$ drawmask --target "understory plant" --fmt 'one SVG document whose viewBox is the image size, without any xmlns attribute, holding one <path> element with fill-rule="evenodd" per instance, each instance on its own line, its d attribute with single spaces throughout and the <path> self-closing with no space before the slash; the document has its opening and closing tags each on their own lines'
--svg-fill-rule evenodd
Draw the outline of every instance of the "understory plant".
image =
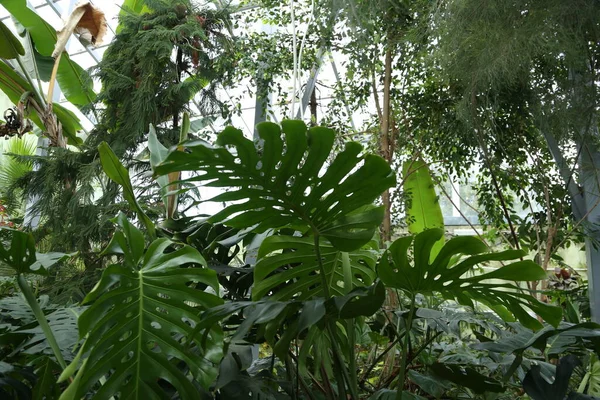
<svg viewBox="0 0 600 400">
<path fill-rule="evenodd" d="M 192 183 L 224 190 L 208 201 L 225 203 L 223 210 L 213 215 L 171 218 L 167 207 L 162 223 L 149 217 L 139 203 L 128 172 L 105 142 L 99 146 L 100 161 L 108 177 L 120 186 L 132 213 L 115 217 L 116 231 L 102 255 L 109 261 L 98 283 L 82 302 L 87 308 L 77 317 L 77 350 L 66 368 L 58 353 L 52 354 L 58 366 L 49 367 L 52 389 L 63 399 L 94 398 L 334 399 L 515 398 L 533 365 L 544 365 L 544 377 L 557 373 L 551 358 L 571 352 L 587 360 L 596 350 L 598 327 L 592 323 L 573 324 L 562 322 L 561 308 L 540 302 L 515 283 L 543 278 L 544 271 L 518 251 L 491 252 L 478 238 L 456 237 L 437 248 L 444 230 L 432 229 L 398 239 L 382 252 L 376 235 L 384 213 L 376 203 L 380 194 L 395 183 L 394 173 L 381 157 L 364 153 L 360 144 L 349 142 L 340 154 L 332 151 L 336 133 L 324 127 L 307 128 L 301 121 L 284 121 L 280 126 L 269 122 L 257 125 L 258 139 L 252 142 L 237 129 L 225 128 L 214 145 L 200 140 L 185 141 L 171 148 L 154 168 L 155 176 L 184 176 L 183 182 L 169 181 L 170 197 L 193 187 Z M 382 358 L 390 351 L 399 352 L 391 374 L 381 374 Z M 383 308 L 387 289 L 397 292 L 399 308 Z M 491 273 L 474 273 L 477 268 L 490 262 L 501 263 Z M 23 377 L 24 392 L 30 391 L 39 377 L 34 372 L 31 384 Z M 46 337 L 52 343 L 51 328 Z"/>
</svg>

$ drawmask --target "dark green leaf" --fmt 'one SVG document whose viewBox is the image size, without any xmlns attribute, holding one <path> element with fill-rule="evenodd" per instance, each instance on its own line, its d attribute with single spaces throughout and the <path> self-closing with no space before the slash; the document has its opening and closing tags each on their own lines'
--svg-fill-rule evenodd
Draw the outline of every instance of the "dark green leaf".
<svg viewBox="0 0 600 400">
<path fill-rule="evenodd" d="M 56 263 L 70 256 L 62 253 L 51 253 L 43 254 L 35 252 L 35 241 L 32 234 L 16 230 L 8 229 L 4 229 L 10 233 L 11 237 L 11 247 L 7 249 L 0 241 L 0 260 L 15 270 L 16 274 L 31 273 L 43 275 L 47 273 L 47 269 Z"/>
<path fill-rule="evenodd" d="M 313 237 L 272 236 L 265 239 L 260 247 L 258 256 L 259 260 L 254 270 L 254 276 L 253 299 L 259 299 L 266 295 L 270 294 L 273 300 L 286 300 L 294 298 L 307 299 L 317 296 L 324 296 L 323 280 L 321 275 L 315 252 Z M 345 286 L 343 263 L 343 253 L 325 239 L 321 239 L 319 247 L 327 284 L 327 290 L 330 295 L 339 296 L 346 294 L 348 290 Z M 374 249 L 364 248 L 347 253 L 352 274 L 352 287 L 362 287 L 371 285 L 376 278 L 375 267 L 378 254 Z M 294 282 L 279 290 L 276 288 L 290 282 Z"/>
<path fill-rule="evenodd" d="M 108 177 L 123 188 L 123 195 L 125 199 L 129 204 L 132 209 L 136 211 L 138 217 L 144 224 L 151 238 L 155 238 L 155 228 L 153 223 L 145 213 L 137 202 L 132 184 L 127 170 L 121 163 L 110 147 L 106 142 L 102 142 L 98 147 L 99 152 L 102 165 L 104 171 Z"/>
<path fill-rule="evenodd" d="M 57 373 L 61 370 L 60 366 L 53 361 L 50 357 L 45 357 L 41 363 L 37 365 L 35 372 L 37 377 L 37 381 L 33 389 L 32 399 L 37 400 L 50 400 L 59 398 L 60 389 L 57 383 Z"/>
<path fill-rule="evenodd" d="M 215 380 L 218 370 L 217 366 L 222 357 L 223 338 L 219 329 L 212 329 L 205 335 L 203 343 L 194 338 L 187 342 L 188 349 L 184 351 L 182 339 L 191 337 L 192 330 L 200 321 L 199 316 L 202 310 L 211 309 L 223 303 L 220 298 L 201 289 L 208 286 L 217 292 L 218 282 L 215 272 L 205 268 L 186 268 L 189 264 L 204 265 L 205 261 L 198 251 L 188 246 L 179 246 L 166 239 L 157 239 L 149 246 L 139 266 L 133 268 L 122 265 L 112 265 L 104 270 L 101 280 L 84 301 L 94 303 L 79 317 L 79 334 L 85 341 L 80 351 L 86 357 L 73 382 L 60 398 L 66 399 L 82 397 L 103 378 L 108 377 L 92 398 L 105 399 L 119 393 L 124 398 L 162 398 L 167 395 L 159 385 L 160 379 L 169 382 L 179 393 L 182 398 L 197 398 L 198 392 L 188 375 L 178 367 L 177 363 L 185 364 L 191 375 L 202 387 L 207 388 Z M 189 283 L 193 283 L 199 287 L 192 287 Z"/>
<path fill-rule="evenodd" d="M 500 267 L 492 272 L 465 277 L 476 265 L 492 261 L 509 261 L 523 256 L 524 252 L 512 250 L 495 253 L 484 253 L 488 249 L 479 239 L 472 237 L 457 237 L 450 240 L 439 250 L 439 254 L 430 262 L 432 249 L 445 232 L 441 229 L 430 229 L 413 237 L 405 237 L 395 241 L 381 258 L 377 268 L 380 278 L 386 285 L 414 294 L 424 294 L 441 293 L 445 298 L 454 299 L 464 305 L 472 306 L 475 300 L 487 305 L 504 319 L 516 318 L 524 325 L 533 329 L 542 329 L 542 324 L 527 311 L 531 310 L 556 327 L 561 320 L 562 313 L 560 308 L 543 303 L 530 295 L 524 294 L 512 283 L 490 283 L 489 279 L 501 279 L 511 281 L 527 281 L 543 279 L 547 276 L 543 269 L 531 261 L 519 261 Z M 414 262 L 409 261 L 408 252 L 412 243 Z M 452 260 L 461 255 L 470 255 L 454 264 Z"/>
<path fill-rule="evenodd" d="M 434 374 L 441 378 L 452 382 L 460 386 L 472 389 L 475 392 L 481 394 L 486 392 L 501 393 L 506 390 L 500 382 L 478 372 L 474 368 L 458 365 L 454 365 L 435 363 L 430 367 Z"/>
<path fill-rule="evenodd" d="M 523 387 L 526 393 L 534 400 L 564 400 L 567 394 L 569 387 L 569 381 L 575 367 L 581 365 L 581 361 L 574 355 L 570 355 L 561 358 L 556 369 L 556 376 L 553 383 L 548 383 L 541 374 L 539 365 L 534 365 L 528 372 L 523 382 Z"/>
<path fill-rule="evenodd" d="M 302 121 L 284 121 L 281 128 L 274 123 L 262 123 L 256 127 L 261 139 L 260 146 L 245 138 L 240 130 L 228 128 L 219 134 L 217 142 L 220 147 L 213 147 L 202 141 L 186 142 L 184 151 L 172 150 L 164 163 L 156 168 L 156 175 L 165 175 L 172 172 L 195 171 L 201 174 L 188 180 L 204 182 L 207 186 L 227 188 L 227 192 L 215 197 L 210 201 L 220 202 L 245 201 L 228 207 L 210 218 L 211 222 L 222 222 L 236 228 L 246 228 L 257 225 L 256 231 L 290 226 L 302 231 L 311 231 L 326 237 L 338 250 L 349 251 L 357 249 L 371 240 L 383 217 L 382 209 L 376 208 L 362 208 L 371 204 L 385 190 L 395 184 L 395 178 L 387 162 L 380 157 L 371 155 L 361 155 L 362 147 L 356 142 L 347 143 L 345 149 L 327 166 L 326 162 L 332 150 L 335 134 L 331 129 L 316 127 L 308 130 Z"/>
<path fill-rule="evenodd" d="M 1 20 L 0 23 L 0 58 L 9 59 L 14 59 L 25 54 L 25 51 L 21 43 L 6 26 Z"/>
<path fill-rule="evenodd" d="M 408 375 L 409 379 L 419 386 L 422 390 L 436 398 L 440 398 L 446 390 L 450 389 L 450 385 L 443 381 L 433 377 L 426 375 L 421 374 L 414 370 L 409 370 Z"/>
</svg>

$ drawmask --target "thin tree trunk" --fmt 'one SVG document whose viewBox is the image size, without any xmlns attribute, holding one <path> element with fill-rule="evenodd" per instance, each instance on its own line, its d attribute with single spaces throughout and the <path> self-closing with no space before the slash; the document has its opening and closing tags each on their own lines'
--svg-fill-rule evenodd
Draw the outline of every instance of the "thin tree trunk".
<svg viewBox="0 0 600 400">
<path fill-rule="evenodd" d="M 310 104 L 309 102 L 310 107 L 311 121 L 311 125 L 314 126 L 318 125 L 317 118 L 317 105 L 316 92 L 316 88 L 313 88 L 311 95 Z"/>
<path fill-rule="evenodd" d="M 389 45 L 385 57 L 384 95 L 381 123 L 380 142 L 380 151 L 382 156 L 387 162 L 391 164 L 392 156 L 390 149 L 390 132 L 391 112 L 390 101 L 392 66 L 392 49 Z M 386 190 L 382 195 L 382 199 L 385 211 L 381 229 L 382 242 L 387 242 L 391 240 L 391 210 L 390 191 Z"/>
</svg>

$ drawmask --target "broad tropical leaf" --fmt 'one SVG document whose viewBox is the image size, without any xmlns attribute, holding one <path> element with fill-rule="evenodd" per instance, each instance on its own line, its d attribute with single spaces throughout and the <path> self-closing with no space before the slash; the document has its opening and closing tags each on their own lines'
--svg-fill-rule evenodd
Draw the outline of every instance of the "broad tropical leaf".
<svg viewBox="0 0 600 400">
<path fill-rule="evenodd" d="M 164 161 L 168 154 L 168 150 L 158 139 L 155 128 L 150 124 L 148 139 L 148 147 L 150 154 L 150 163 L 152 168 L 154 168 Z M 165 212 L 167 212 L 168 196 L 167 197 L 169 182 L 169 176 L 159 176 L 155 179 L 159 186 L 162 199 L 165 206 Z"/>
<path fill-rule="evenodd" d="M 98 147 L 101 163 L 104 171 L 109 178 L 123 188 L 123 196 L 133 210 L 135 210 L 139 218 L 144 224 L 151 238 L 155 237 L 155 228 L 153 223 L 144 212 L 136 199 L 132 183 L 131 182 L 128 170 L 123 166 L 108 144 L 106 142 L 102 142 Z"/>
<path fill-rule="evenodd" d="M 462 387 L 466 387 L 471 389 L 475 392 L 480 394 L 486 392 L 501 393 L 507 389 L 498 381 L 488 376 L 482 374 L 473 368 L 454 364 L 447 364 L 435 363 L 430 367 L 436 376 L 442 379 L 450 381 Z"/>
<path fill-rule="evenodd" d="M 376 200 L 383 191 L 395 184 L 395 178 L 387 162 L 378 156 L 362 154 L 362 146 L 354 142 L 347 143 L 345 149 L 327 166 L 327 161 L 332 150 L 335 135 L 332 130 L 321 127 L 307 129 L 303 121 L 284 121 L 281 127 L 272 123 L 261 123 L 256 127 L 261 140 L 257 144 L 245 138 L 240 130 L 229 127 L 219 134 L 217 141 L 218 148 L 201 141 L 186 142 L 184 151 L 172 149 L 165 162 L 156 168 L 156 175 L 162 175 L 182 171 L 195 171 L 201 174 L 187 180 L 202 182 L 207 186 L 225 188 L 229 191 L 210 199 L 215 202 L 236 202 L 210 218 L 209 222 L 220 222 L 236 228 L 246 228 L 256 226 L 257 231 L 288 226 L 303 232 L 311 232 L 327 238 L 332 245 L 341 251 L 351 251 L 359 248 L 371 240 L 383 217 L 383 208 L 364 208 Z"/>
<path fill-rule="evenodd" d="M 272 293 L 271 300 L 287 300 L 293 298 L 304 300 L 317 296 L 325 297 L 322 278 L 316 258 L 313 237 L 272 236 L 265 239 L 260 248 L 258 255 L 259 260 L 254 271 L 254 277 L 255 283 L 252 294 L 254 299 L 259 299 Z M 321 258 L 326 278 L 328 295 L 342 296 L 354 288 L 370 286 L 376 278 L 375 267 L 378 255 L 374 242 L 370 248 L 366 247 L 348 253 L 342 252 L 331 245 L 329 241 L 322 239 L 319 244 Z M 349 279 L 351 283 L 350 287 L 345 283 Z"/>
<path fill-rule="evenodd" d="M 55 399 L 59 397 L 60 392 L 60 388 L 57 384 L 57 376 L 56 372 L 61 370 L 61 367 L 49 357 L 44 357 L 41 362 L 37 362 L 35 373 L 37 377 L 37 380 L 33 389 L 32 397 L 34 400 Z"/>
<path fill-rule="evenodd" d="M 379 310 L 385 299 L 385 287 L 380 281 L 372 286 L 358 288 L 343 296 L 336 296 L 327 300 L 321 297 L 316 299 L 302 302 L 297 300 L 285 301 L 275 301 L 271 299 L 251 302 L 231 302 L 209 309 L 201 315 L 201 322 L 194 331 L 194 337 L 201 334 L 206 335 L 214 325 L 234 314 L 243 311 L 243 322 L 237 326 L 232 341 L 244 338 L 250 331 L 253 326 L 260 325 L 261 333 L 273 347 L 275 352 L 283 355 L 287 354 L 290 342 L 300 334 L 307 330 L 318 326 L 320 333 L 324 327 L 326 320 L 346 319 L 372 315 Z M 276 330 L 286 324 L 282 337 L 275 338 Z"/>
<path fill-rule="evenodd" d="M 122 9 L 119 15 L 119 18 L 122 18 L 125 13 L 142 14 L 150 11 L 149 7 L 146 4 L 146 0 L 124 0 L 121 7 Z M 119 33 L 122 27 L 120 23 L 117 27 L 116 32 Z"/>
<path fill-rule="evenodd" d="M 79 340 L 77 326 L 77 319 L 84 309 L 81 307 L 75 307 L 71 308 L 61 308 L 47 315 L 46 317 L 55 337 L 65 360 L 69 361 L 73 360 L 75 347 Z M 27 329 L 22 329 L 15 331 L 18 333 L 32 334 L 32 337 L 26 341 L 23 348 L 23 352 L 27 354 L 37 355 L 39 354 L 52 355 L 53 352 L 41 327 L 39 326 Z"/>
<path fill-rule="evenodd" d="M 10 66 L 0 60 L 0 90 L 6 94 L 13 104 L 18 104 L 24 94 L 28 92 L 34 92 L 35 89 L 31 87 L 27 81 L 13 70 Z M 53 104 L 53 110 L 63 127 L 63 133 L 68 139 L 70 144 L 78 144 L 83 141 L 77 137 L 77 131 L 82 129 L 79 120 L 72 111 L 66 109 L 58 104 Z M 46 130 L 40 118 L 34 110 L 30 109 L 30 113 L 29 118 L 42 130 Z"/>
<path fill-rule="evenodd" d="M 407 223 L 409 232 L 413 234 L 417 234 L 429 229 L 443 229 L 445 225 L 442 212 L 432 178 L 428 166 L 421 159 L 410 161 L 405 163 L 403 169 L 403 188 L 408 197 L 406 207 Z M 443 236 L 434 246 L 432 250 L 432 257 L 435 257 L 445 242 Z"/>
<path fill-rule="evenodd" d="M 0 22 L 0 58 L 9 59 L 13 59 L 24 55 L 25 51 L 21 43 L 12 33 L 1 20 Z"/>
<path fill-rule="evenodd" d="M 118 393 L 120 398 L 150 399 L 165 398 L 166 394 L 160 385 L 160 381 L 169 382 L 185 400 L 197 398 L 198 393 L 187 372 L 206 389 L 215 380 L 222 353 L 222 333 L 217 329 L 211 329 L 202 343 L 199 339 L 189 339 L 202 311 L 223 304 L 220 298 L 203 290 L 206 286 L 218 291 L 216 273 L 206 268 L 200 268 L 206 263 L 198 251 L 188 246 L 180 245 L 166 239 L 159 239 L 152 242 L 144 254 L 119 248 L 117 243 L 113 243 L 112 250 L 127 260 L 122 264 L 114 264 L 104 270 L 101 280 L 83 302 L 93 304 L 80 317 L 78 322 L 80 337 L 85 340 L 76 359 L 61 378 L 66 379 L 81 357 L 86 357 L 73 382 L 60 398 L 65 399 L 81 398 L 100 381 L 106 380 L 94 395 L 94 399 L 107 399 Z M 128 244 L 141 237 L 142 233 L 121 215 L 118 220 Z"/>
<path fill-rule="evenodd" d="M 488 249 L 479 239 L 472 237 L 456 237 L 447 242 L 434 260 L 430 262 L 432 248 L 445 232 L 441 229 L 430 229 L 413 237 L 406 237 L 396 240 L 384 254 L 377 267 L 379 276 L 386 285 L 403 290 L 413 295 L 419 293 L 424 294 L 441 293 L 445 298 L 457 300 L 461 304 L 473 306 L 473 299 L 486 304 L 504 319 L 511 320 L 515 317 L 524 325 L 533 329 L 540 329 L 543 325 L 526 310 L 531 310 L 555 327 L 560 322 L 562 315 L 561 309 L 541 302 L 530 295 L 522 293 L 514 284 L 504 283 L 490 283 L 491 278 L 507 281 L 532 281 L 546 278 L 546 273 L 540 266 L 528 260 L 514 262 L 487 273 L 467 277 L 466 274 L 479 264 L 492 261 L 510 261 L 525 256 L 524 252 L 519 250 L 511 250 L 495 253 L 484 253 Z M 456 263 L 452 263 L 453 258 L 462 255 L 471 256 Z M 409 261 L 408 250 L 413 244 L 413 266 Z"/>
<path fill-rule="evenodd" d="M 534 365 L 528 372 L 523 381 L 523 387 L 526 393 L 534 400 L 564 400 L 569 391 L 569 380 L 574 370 L 577 366 L 581 365 L 581 361 L 574 355 L 568 355 L 560 359 L 556 369 L 556 375 L 554 380 L 551 384 L 542 376 L 540 365 Z M 578 397 L 568 397 L 573 400 Z M 590 398 L 583 396 L 582 399 Z"/>
<path fill-rule="evenodd" d="M 1 241 L 0 244 L 0 261 L 14 269 L 17 274 L 31 273 L 43 275 L 47 273 L 48 268 L 60 261 L 71 256 L 67 254 L 54 252 L 46 253 L 37 253 L 35 247 L 35 241 L 32 234 L 16 230 L 3 228 L 11 233 L 11 244 L 10 248 L 5 248 Z"/>
<path fill-rule="evenodd" d="M 33 40 L 39 53 L 44 56 L 50 56 L 54 50 L 56 44 L 57 38 L 56 30 L 34 11 L 28 7 L 26 0 L 3 0 L 2 4 L 21 25 L 30 33 Z M 57 80 L 63 93 L 67 99 L 72 103 L 79 106 L 84 106 L 93 102 L 96 96 L 93 90 L 93 83 L 89 76 L 78 64 L 71 60 L 68 54 L 64 53 L 61 58 L 58 69 Z"/>
<path fill-rule="evenodd" d="M 179 188 L 177 183 L 180 179 L 180 172 L 173 172 L 166 176 L 158 176 L 156 180 L 159 185 L 166 213 L 167 219 L 172 219 L 176 210 L 178 202 L 178 196 L 176 192 Z M 153 169 L 165 160 L 168 154 L 168 150 L 158 139 L 154 126 L 149 125 L 148 147 L 150 154 L 150 164 Z M 180 136 L 180 143 L 187 140 L 190 127 L 190 121 L 189 114 L 185 112 L 181 121 Z M 178 150 L 183 150 L 183 147 L 178 146 Z"/>
<path fill-rule="evenodd" d="M 515 334 L 505 334 L 495 341 L 483 342 L 474 344 L 472 348 L 489 352 L 512 354 L 517 355 L 532 347 L 540 350 L 549 355 L 559 355 L 565 351 L 558 349 L 554 351 L 553 346 L 559 338 L 568 343 L 574 343 L 579 338 L 600 338 L 600 325 L 590 322 L 575 324 L 565 322 L 561 322 L 557 329 L 549 325 L 536 332 L 521 327 Z"/>
</svg>

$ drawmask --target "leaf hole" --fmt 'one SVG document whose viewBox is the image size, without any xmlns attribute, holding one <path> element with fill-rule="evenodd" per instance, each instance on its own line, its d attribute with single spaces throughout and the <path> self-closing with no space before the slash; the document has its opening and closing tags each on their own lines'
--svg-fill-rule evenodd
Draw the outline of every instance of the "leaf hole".
<svg viewBox="0 0 600 400">
<path fill-rule="evenodd" d="M 151 325 L 152 328 L 156 329 L 160 329 L 163 327 L 160 325 L 161 324 L 155 321 L 152 321 L 150 325 Z"/>
<path fill-rule="evenodd" d="M 132 331 L 128 331 L 126 332 L 122 335 L 121 336 L 119 339 L 119 341 L 124 341 L 132 335 Z"/>
<path fill-rule="evenodd" d="M 129 351 L 121 360 L 121 363 L 125 363 L 132 359 L 134 355 L 134 353 L 133 351 Z"/>
<path fill-rule="evenodd" d="M 160 347 L 157 343 L 153 341 L 148 341 L 147 344 L 149 350 L 155 353 L 161 353 L 162 351 Z"/>
</svg>

